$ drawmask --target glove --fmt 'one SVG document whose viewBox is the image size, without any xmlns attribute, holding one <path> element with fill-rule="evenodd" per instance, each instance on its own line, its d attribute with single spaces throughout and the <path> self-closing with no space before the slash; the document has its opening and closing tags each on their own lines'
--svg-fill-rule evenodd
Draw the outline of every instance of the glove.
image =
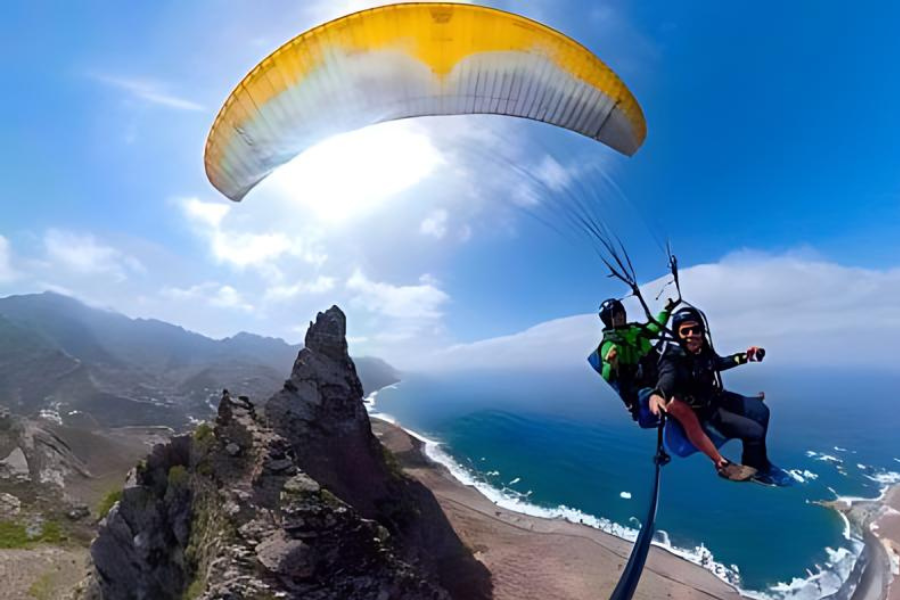
<svg viewBox="0 0 900 600">
<path fill-rule="evenodd" d="M 751 362 L 761 362 L 764 358 L 766 353 L 764 348 L 756 347 L 755 346 L 748 349 L 746 354 L 747 356 L 747 360 Z"/>
<path fill-rule="evenodd" d="M 608 352 L 604 358 L 604 360 L 612 366 L 617 368 L 617 362 L 618 352 L 616 346 L 613 346 Z"/>
</svg>

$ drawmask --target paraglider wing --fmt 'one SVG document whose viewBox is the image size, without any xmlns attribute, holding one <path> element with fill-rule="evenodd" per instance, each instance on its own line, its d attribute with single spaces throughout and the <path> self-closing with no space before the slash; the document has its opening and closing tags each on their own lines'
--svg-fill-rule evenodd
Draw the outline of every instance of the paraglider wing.
<svg viewBox="0 0 900 600">
<path fill-rule="evenodd" d="M 209 181 L 227 197 L 237 201 L 275 169 L 314 144 L 331 135 L 390 120 L 431 115 L 498 114 L 543 121 L 594 138 L 629 156 L 643 144 L 647 127 L 640 107 L 622 81 L 597 57 L 575 41 L 539 23 L 507 12 L 478 6 L 446 3 L 410 3 L 384 6 L 355 13 L 314 28 L 289 41 L 255 67 L 232 92 L 216 118 L 206 143 L 205 164 Z"/>
</svg>

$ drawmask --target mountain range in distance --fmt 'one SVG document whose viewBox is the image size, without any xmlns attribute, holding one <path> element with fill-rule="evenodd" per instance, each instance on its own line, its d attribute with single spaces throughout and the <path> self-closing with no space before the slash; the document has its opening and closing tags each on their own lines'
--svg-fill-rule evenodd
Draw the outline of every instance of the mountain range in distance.
<svg viewBox="0 0 900 600">
<path fill-rule="evenodd" d="M 116 312 L 91 307 L 75 299 L 52 292 L 38 294 L 12 296 L 0 299 L 0 403 L 19 415 L 40 416 L 70 426 L 96 428 L 139 426 L 167 426 L 179 430 L 213 415 L 223 388 L 228 388 L 234 396 L 245 394 L 255 398 L 267 398 L 281 388 L 302 346 L 289 344 L 278 338 L 264 337 L 244 332 L 219 341 L 156 319 L 133 319 Z M 372 357 L 353 357 L 366 394 L 399 381 L 399 372 L 382 360 Z"/>
</svg>

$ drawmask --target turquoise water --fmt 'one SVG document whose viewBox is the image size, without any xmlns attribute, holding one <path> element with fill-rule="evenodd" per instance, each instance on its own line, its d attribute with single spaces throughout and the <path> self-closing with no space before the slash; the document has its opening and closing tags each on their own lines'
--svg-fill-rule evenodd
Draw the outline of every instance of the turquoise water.
<svg viewBox="0 0 900 600">
<path fill-rule="evenodd" d="M 884 484 L 868 478 L 887 480 L 900 468 L 900 411 L 887 391 L 898 389 L 899 375 L 869 374 L 852 378 L 816 371 L 781 372 L 760 367 L 731 375 L 725 382 L 730 389 L 750 393 L 765 389 L 773 415 L 769 435 L 770 456 L 782 468 L 808 471 L 818 477 L 790 488 L 769 488 L 751 484 L 734 484 L 717 478 L 708 460 L 700 455 L 675 460 L 665 468 L 657 527 L 667 533 L 672 546 L 692 550 L 703 544 L 718 562 L 738 573 L 740 587 L 785 597 L 816 597 L 816 586 L 835 585 L 834 571 L 851 565 L 828 566 L 839 548 L 854 549 L 844 536 L 845 522 L 835 512 L 812 503 L 841 496 L 877 496 Z M 618 401 L 593 372 L 587 369 L 568 373 L 459 373 L 451 375 L 414 375 L 377 395 L 377 411 L 389 414 L 406 427 L 442 443 L 442 449 L 477 478 L 510 495 L 547 509 L 562 505 L 633 528 L 646 512 L 656 432 L 636 428 Z M 739 460 L 740 442 L 732 442 L 724 447 L 725 454 Z M 804 586 L 802 581 L 824 569 L 827 573 Z"/>
</svg>

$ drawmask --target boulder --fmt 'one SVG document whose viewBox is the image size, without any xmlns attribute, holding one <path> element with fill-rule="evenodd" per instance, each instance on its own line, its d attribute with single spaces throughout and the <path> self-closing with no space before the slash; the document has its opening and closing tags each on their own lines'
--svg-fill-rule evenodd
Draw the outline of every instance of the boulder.
<svg viewBox="0 0 900 600">
<path fill-rule="evenodd" d="M 25 454 L 21 448 L 17 446 L 11 452 L 8 456 L 0 461 L 0 478 L 7 479 L 30 480 L 30 474 L 29 465 Z"/>
</svg>

